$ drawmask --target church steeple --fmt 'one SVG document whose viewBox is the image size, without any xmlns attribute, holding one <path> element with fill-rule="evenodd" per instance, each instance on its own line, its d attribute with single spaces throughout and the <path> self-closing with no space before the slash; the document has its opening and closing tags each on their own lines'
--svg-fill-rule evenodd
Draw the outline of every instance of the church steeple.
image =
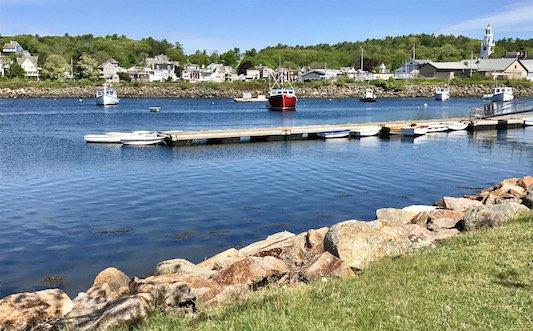
<svg viewBox="0 0 533 331">
<path fill-rule="evenodd" d="M 482 45 L 481 43 L 480 54 L 480 58 L 483 59 L 488 59 L 491 54 L 493 53 L 495 44 L 494 42 L 494 38 L 490 24 L 488 24 L 485 30 L 485 35 Z"/>
</svg>

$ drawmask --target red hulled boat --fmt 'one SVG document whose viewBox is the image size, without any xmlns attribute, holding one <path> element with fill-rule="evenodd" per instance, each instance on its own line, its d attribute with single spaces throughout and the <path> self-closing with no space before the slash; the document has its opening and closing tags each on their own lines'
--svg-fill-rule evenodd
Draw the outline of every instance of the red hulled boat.
<svg viewBox="0 0 533 331">
<path fill-rule="evenodd" d="M 269 84 L 270 85 L 270 93 L 268 99 L 268 107 L 270 110 L 281 111 L 291 111 L 296 109 L 297 99 L 294 88 L 290 84 L 288 81 L 288 87 L 284 87 L 285 79 L 285 75 L 283 69 L 281 69 L 281 59 L 280 61 L 280 66 L 276 72 L 269 76 L 269 83 L 271 78 L 273 79 L 273 84 Z"/>
<path fill-rule="evenodd" d="M 297 102 L 297 97 L 296 97 L 294 89 L 290 88 L 275 88 L 270 90 L 270 95 L 268 99 L 269 109 L 273 110 L 284 111 L 295 110 Z"/>
</svg>

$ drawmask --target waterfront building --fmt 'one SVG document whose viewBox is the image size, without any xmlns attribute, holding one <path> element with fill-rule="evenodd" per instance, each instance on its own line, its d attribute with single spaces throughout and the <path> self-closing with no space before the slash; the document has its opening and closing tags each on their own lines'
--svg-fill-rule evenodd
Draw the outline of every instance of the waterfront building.
<svg viewBox="0 0 533 331">
<path fill-rule="evenodd" d="M 18 56 L 23 55 L 24 51 L 24 50 L 20 44 L 16 41 L 11 41 L 9 42 L 4 44 L 2 49 L 2 53 L 6 55 L 14 54 Z"/>
<path fill-rule="evenodd" d="M 189 64 L 186 64 L 182 71 L 181 76 L 182 79 L 186 81 L 193 82 L 199 81 L 201 76 L 200 69 L 199 65 L 187 63 Z"/>
<path fill-rule="evenodd" d="M 124 69 L 120 67 L 118 61 L 115 60 L 111 58 L 104 62 L 99 66 L 99 75 L 100 79 L 105 79 L 106 82 L 111 83 L 117 83 L 120 81 L 119 77 L 119 73 L 120 73 L 124 71 Z"/>
<path fill-rule="evenodd" d="M 237 76 L 234 70 L 231 66 L 226 66 L 222 64 L 212 63 L 207 66 L 201 68 L 200 73 L 200 81 L 211 82 L 219 82 L 232 81 L 237 79 Z"/>
<path fill-rule="evenodd" d="M 533 59 L 520 59 L 519 61 L 524 68 L 526 69 L 527 73 L 527 74 L 526 78 L 531 81 L 533 81 Z"/>
<path fill-rule="evenodd" d="M 179 78 L 176 74 L 176 70 L 180 64 L 177 62 L 169 60 L 168 56 L 161 54 L 151 58 L 145 59 L 146 67 L 151 69 L 151 74 L 149 78 L 150 82 L 157 81 L 161 82 L 169 80 L 175 81 Z"/>
<path fill-rule="evenodd" d="M 24 69 L 26 77 L 31 80 L 39 80 L 39 71 L 42 70 L 38 65 L 38 56 L 34 56 L 30 55 L 30 53 L 26 51 L 24 51 L 22 55 L 23 56 L 17 57 L 17 63 Z"/>
<path fill-rule="evenodd" d="M 495 44 L 494 39 L 493 33 L 490 24 L 488 24 L 485 30 L 485 35 L 482 43 L 480 47 L 480 58 L 483 59 L 489 59 L 490 56 L 494 51 Z"/>
<path fill-rule="evenodd" d="M 394 71 L 394 77 L 398 79 L 407 79 L 416 78 L 419 74 L 419 69 L 424 65 L 429 62 L 431 61 L 427 60 L 422 60 L 414 59 L 415 58 L 408 60 L 400 67 Z"/>
<path fill-rule="evenodd" d="M 130 78 L 131 82 L 151 82 L 150 77 L 153 77 L 153 70 L 150 68 L 145 67 L 141 66 L 132 66 L 126 70 L 126 72 Z"/>
<path fill-rule="evenodd" d="M 470 60 L 464 60 L 466 61 L 446 62 L 435 62 L 431 61 L 426 63 L 420 67 L 419 71 L 419 75 L 423 77 L 430 78 L 436 78 L 449 80 L 457 77 L 461 77 L 470 76 L 472 72 L 477 71 L 477 66 Z"/>
<path fill-rule="evenodd" d="M 342 74 L 341 70 L 327 69 L 311 69 L 300 75 L 300 79 L 298 79 L 302 82 L 314 81 L 319 80 L 337 80 L 338 77 L 342 75 Z"/>
<path fill-rule="evenodd" d="M 7 63 L 1 56 L 0 58 L 0 77 L 6 76 L 5 75 L 5 71 L 7 64 Z"/>
<path fill-rule="evenodd" d="M 483 74 L 488 77 L 495 79 L 523 79 L 527 78 L 528 74 L 527 70 L 521 62 L 516 58 L 502 58 L 498 59 L 479 59 L 475 61 L 477 67 L 477 71 Z"/>
</svg>

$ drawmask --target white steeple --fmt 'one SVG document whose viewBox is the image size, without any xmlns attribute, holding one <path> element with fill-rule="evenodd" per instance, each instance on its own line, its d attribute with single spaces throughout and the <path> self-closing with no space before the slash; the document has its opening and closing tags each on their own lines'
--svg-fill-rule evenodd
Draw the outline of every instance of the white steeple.
<svg viewBox="0 0 533 331">
<path fill-rule="evenodd" d="M 480 58 L 483 59 L 488 59 L 491 54 L 493 53 L 495 44 L 494 42 L 494 38 L 490 24 L 488 24 L 485 31 L 485 36 L 480 48 Z"/>
</svg>

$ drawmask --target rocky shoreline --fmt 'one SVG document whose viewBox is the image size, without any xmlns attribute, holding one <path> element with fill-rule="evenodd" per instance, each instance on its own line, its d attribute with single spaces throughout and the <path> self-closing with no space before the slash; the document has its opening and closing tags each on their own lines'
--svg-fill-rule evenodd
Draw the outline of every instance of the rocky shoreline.
<svg viewBox="0 0 533 331">
<path fill-rule="evenodd" d="M 179 85 L 170 84 L 166 85 L 117 86 L 119 96 L 123 98 L 229 98 L 240 97 L 246 91 L 256 94 L 264 94 L 268 91 L 264 89 L 222 87 L 218 88 L 198 85 L 191 88 L 184 88 Z M 372 87 L 379 98 L 396 97 L 432 97 L 437 85 L 406 85 L 404 89 L 397 91 L 388 90 L 370 85 L 350 84 L 339 86 L 333 84 L 329 85 L 297 87 L 298 97 L 307 98 L 348 98 L 363 96 L 365 88 Z M 93 98 L 95 91 L 95 86 L 86 86 L 80 87 L 71 86 L 62 88 L 36 87 L 6 88 L 0 88 L 0 98 Z M 486 85 L 470 85 L 461 87 L 451 86 L 452 97 L 479 97 L 485 94 L 492 93 L 492 86 Z M 514 88 L 514 96 L 521 97 L 533 96 L 533 87 Z"/>
<path fill-rule="evenodd" d="M 385 208 L 376 210 L 376 220 L 368 221 L 351 220 L 297 234 L 283 231 L 239 249 L 231 248 L 197 264 L 178 258 L 161 262 L 156 266 L 153 275 L 143 278 L 135 277 L 131 278 L 118 269 L 111 267 L 100 272 L 89 289 L 72 299 L 59 289 L 54 289 L 14 294 L 0 300 L 0 330 L 55 329 L 77 329 L 84 330 L 103 329 L 136 322 L 145 318 L 157 309 L 178 314 L 192 314 L 242 299 L 263 288 L 275 286 L 298 286 L 312 281 L 325 280 L 329 277 L 353 277 L 375 261 L 385 258 L 391 258 L 425 249 L 431 249 L 445 239 L 465 231 L 496 227 L 533 208 L 533 176 L 527 176 L 521 179 L 513 178 L 507 179 L 477 194 L 460 197 L 444 197 L 430 206 L 422 205 L 409 206 L 401 209 Z"/>
</svg>

